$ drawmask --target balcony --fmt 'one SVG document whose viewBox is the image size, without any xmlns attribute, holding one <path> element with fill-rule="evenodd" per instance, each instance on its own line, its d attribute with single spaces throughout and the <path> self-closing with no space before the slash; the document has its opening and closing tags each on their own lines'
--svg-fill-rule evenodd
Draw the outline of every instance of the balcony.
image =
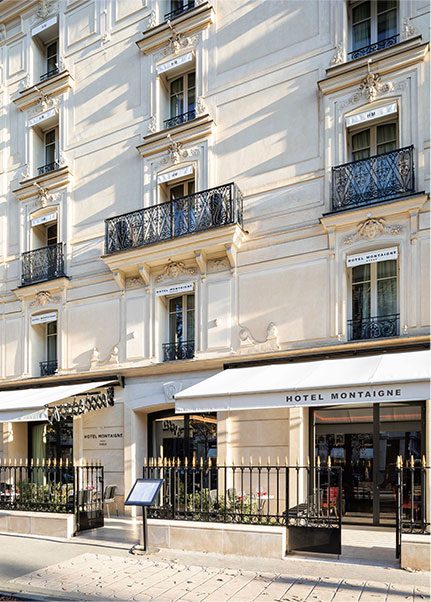
<svg viewBox="0 0 431 602">
<path fill-rule="evenodd" d="M 105 220 L 105 251 L 107 255 L 160 242 L 230 225 L 238 224 L 242 227 L 243 213 L 243 201 L 241 192 L 235 184 L 231 183 L 181 198 Z"/>
<path fill-rule="evenodd" d="M 192 120 L 196 118 L 196 110 L 195 109 L 171 118 L 164 121 L 164 129 L 168 129 L 187 122 Z"/>
<path fill-rule="evenodd" d="M 374 43 L 355 50 L 348 53 L 349 60 L 352 60 L 366 56 L 373 53 L 393 46 L 398 43 L 399 34 L 395 35 L 387 38 Z"/>
<path fill-rule="evenodd" d="M 41 176 L 61 168 L 59 162 L 55 161 L 54 161 L 38 168 L 38 176 Z"/>
<path fill-rule="evenodd" d="M 60 73 L 60 69 L 57 67 L 40 76 L 40 80 L 41 82 L 46 80 Z"/>
<path fill-rule="evenodd" d="M 194 351 L 195 345 L 194 341 L 179 341 L 181 342 L 163 344 L 163 362 L 171 361 L 192 359 L 194 356 Z"/>
<path fill-rule="evenodd" d="M 56 360 L 50 360 L 48 361 L 43 361 L 39 362 L 40 368 L 40 375 L 41 377 L 48 376 L 55 374 L 58 368 L 58 361 Z"/>
<path fill-rule="evenodd" d="M 193 0 L 175 10 L 165 14 L 164 19 L 165 21 L 169 21 L 186 12 L 190 10 L 195 7 L 195 1 Z"/>
<path fill-rule="evenodd" d="M 348 341 L 383 338 L 399 336 L 399 314 L 393 314 L 392 315 L 364 318 L 357 320 L 348 320 Z"/>
<path fill-rule="evenodd" d="M 22 272 L 21 285 L 26 286 L 37 283 L 53 280 L 65 276 L 64 271 L 64 259 L 63 242 L 57 244 L 44 247 L 23 253 L 22 256 Z"/>
<path fill-rule="evenodd" d="M 348 163 L 332 168 L 332 211 L 339 211 L 393 199 L 410 194 L 415 193 L 413 146 L 409 146 L 393 151 L 361 160 Z"/>
</svg>

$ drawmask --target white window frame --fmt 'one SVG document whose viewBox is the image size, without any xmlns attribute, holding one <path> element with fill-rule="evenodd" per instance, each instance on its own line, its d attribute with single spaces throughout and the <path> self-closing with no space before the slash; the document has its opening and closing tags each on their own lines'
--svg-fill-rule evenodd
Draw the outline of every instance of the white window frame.
<svg viewBox="0 0 431 602">
<path fill-rule="evenodd" d="M 58 131 L 58 126 L 53 127 L 43 130 L 44 144 L 44 166 L 58 161 L 59 154 L 58 147 L 59 134 Z M 46 138 L 48 134 L 52 132 L 53 130 L 55 135 L 54 146 L 54 161 L 48 162 L 47 159 L 47 145 Z"/>
<path fill-rule="evenodd" d="M 196 109 L 196 69 L 194 68 L 183 72 L 179 74 L 173 75 L 167 79 L 168 92 L 169 102 L 169 119 L 172 119 Z M 174 95 L 171 91 L 171 87 L 172 83 L 178 79 L 182 79 L 183 83 L 183 109 L 188 108 L 181 113 L 174 115 L 171 110 L 171 100 Z M 189 106 L 189 95 L 188 78 L 190 74 L 194 74 L 195 78 L 194 91 L 195 100 L 194 104 L 194 108 L 190 109 Z"/>
<path fill-rule="evenodd" d="M 188 322 L 188 313 L 193 311 L 193 320 L 194 338 L 193 343 L 196 348 L 196 326 L 197 328 L 196 319 L 196 296 L 195 292 L 188 292 L 180 295 L 176 294 L 166 296 L 167 310 L 167 339 L 169 344 L 177 344 L 178 340 L 174 340 L 176 333 L 172 333 L 170 317 L 172 312 L 170 310 L 170 302 L 175 299 L 182 298 L 182 309 L 183 333 L 187 332 Z M 187 296 L 193 296 L 194 300 L 194 306 L 193 310 L 187 310 Z M 190 339 L 183 337 L 182 343 L 186 343 Z"/>
<path fill-rule="evenodd" d="M 364 47 L 378 43 L 378 32 L 377 28 L 378 24 L 377 0 L 371 0 L 371 8 L 369 20 L 370 20 L 370 38 L 369 43 L 357 49 L 353 49 L 353 9 L 368 0 L 358 0 L 350 2 L 348 14 L 349 20 L 349 45 L 350 51 L 354 52 Z M 397 0 L 396 11 L 397 15 L 396 34 L 393 35 L 400 34 L 400 2 Z"/>
<path fill-rule="evenodd" d="M 347 162 L 354 161 L 353 156 L 353 149 L 352 138 L 354 135 L 367 130 L 370 130 L 370 157 L 377 156 L 377 128 L 382 125 L 393 123 L 396 125 L 396 134 L 395 149 L 393 150 L 400 148 L 400 141 L 399 121 L 398 114 L 394 113 L 382 119 L 370 121 L 352 126 L 347 128 L 347 149 L 348 155 Z"/>
<path fill-rule="evenodd" d="M 370 308 L 370 318 L 374 318 L 377 317 L 378 310 L 377 287 L 377 265 L 382 262 L 379 261 L 366 264 L 370 266 L 370 295 L 371 299 Z M 348 268 L 349 303 L 348 316 L 348 320 L 353 320 L 353 271 L 356 266 Z M 395 314 L 400 314 L 400 267 L 399 256 L 396 260 L 396 302 L 397 300 Z"/>
</svg>

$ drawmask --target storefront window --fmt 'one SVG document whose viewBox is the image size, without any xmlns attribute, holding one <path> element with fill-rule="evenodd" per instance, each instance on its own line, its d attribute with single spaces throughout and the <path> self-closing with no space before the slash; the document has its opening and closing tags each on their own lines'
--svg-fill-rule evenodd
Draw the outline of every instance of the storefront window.
<svg viewBox="0 0 431 602">
<path fill-rule="evenodd" d="M 34 462 L 40 462 L 50 460 L 62 461 L 64 463 L 67 461 L 71 464 L 73 460 L 73 418 L 68 418 L 52 423 L 29 423 L 29 446 L 30 456 Z"/>
</svg>

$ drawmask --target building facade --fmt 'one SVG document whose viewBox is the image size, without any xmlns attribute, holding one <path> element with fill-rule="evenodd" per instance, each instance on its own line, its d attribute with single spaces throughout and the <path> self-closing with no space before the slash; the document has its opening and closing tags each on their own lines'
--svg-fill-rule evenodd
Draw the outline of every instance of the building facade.
<svg viewBox="0 0 431 602">
<path fill-rule="evenodd" d="M 422 376 L 415 376 L 415 358 L 429 346 L 429 8 L 423 0 L 242 1 L 132 0 L 2 0 L 0 7 L 0 283 L 0 395 L 19 391 L 1 407 L 0 457 L 13 460 L 60 458 L 78 462 L 98 458 L 105 468 L 105 483 L 115 483 L 120 504 L 148 457 L 211 459 L 229 463 L 268 457 L 292 464 L 332 460 L 345 471 L 347 513 L 376 524 L 394 516 L 390 472 L 398 457 L 430 458 L 430 404 Z M 402 357 L 403 375 L 376 383 L 385 390 L 367 398 L 360 388 L 370 385 L 356 362 L 383 357 Z M 202 384 L 222 371 L 260 369 L 239 378 L 256 401 L 236 404 L 231 389 L 220 386 L 218 397 Z M 54 420 L 47 404 L 81 404 L 114 385 L 114 404 Z M 290 367 L 277 391 L 285 391 L 282 404 L 268 399 L 276 378 L 271 368 Z M 294 385 L 296 370 L 314 369 L 319 361 L 321 379 Z M 186 389 L 201 385 L 188 408 Z M 330 385 L 341 397 L 318 398 Z M 51 393 L 60 385 L 69 387 L 61 398 Z M 344 378 L 345 360 L 357 378 Z M 323 375 L 336 367 L 337 377 L 326 382 Z M 421 387 L 402 389 L 412 381 Z M 386 499 L 378 492 L 384 481 Z"/>
</svg>

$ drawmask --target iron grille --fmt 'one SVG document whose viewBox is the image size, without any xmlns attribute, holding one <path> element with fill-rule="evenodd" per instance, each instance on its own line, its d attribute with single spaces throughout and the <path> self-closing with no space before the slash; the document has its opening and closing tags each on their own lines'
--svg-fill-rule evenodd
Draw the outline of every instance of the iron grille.
<svg viewBox="0 0 431 602">
<path fill-rule="evenodd" d="M 21 284 L 24 286 L 40 282 L 51 280 L 65 276 L 64 271 L 64 259 L 63 242 L 57 244 L 44 247 L 27 252 L 22 254 L 22 275 Z"/>
<path fill-rule="evenodd" d="M 182 14 L 183 13 L 188 11 L 195 7 L 195 1 L 191 1 L 175 10 L 165 14 L 164 16 L 164 20 L 167 21 L 171 20 L 176 17 Z"/>
<path fill-rule="evenodd" d="M 426 466 L 425 457 L 422 458 L 422 463 L 417 459 L 411 456 L 404 467 L 401 455 L 397 461 L 397 485 L 393 488 L 396 501 L 396 557 L 399 558 L 401 553 L 401 541 L 402 533 L 406 533 L 429 536 L 430 528 L 431 524 L 428 510 L 429 504 L 427 497 L 430 472 L 430 466 Z"/>
<path fill-rule="evenodd" d="M 164 129 L 168 129 L 187 122 L 192 120 L 196 118 L 196 110 L 195 109 L 171 118 L 164 121 Z"/>
<path fill-rule="evenodd" d="M 56 170 L 60 168 L 60 164 L 56 161 L 53 162 L 45 165 L 38 168 L 38 175 L 41 176 L 52 171 Z"/>
<path fill-rule="evenodd" d="M 50 360 L 48 361 L 42 361 L 38 364 L 40 364 L 40 377 L 54 375 L 58 368 L 58 361 L 56 360 Z"/>
<path fill-rule="evenodd" d="M 110 254 L 191 234 L 236 223 L 242 226 L 243 220 L 243 200 L 242 193 L 236 185 L 231 183 L 157 205 L 105 220 L 105 253 Z"/>
<path fill-rule="evenodd" d="M 387 48 L 392 46 L 398 43 L 399 34 L 390 37 L 372 44 L 363 47 L 348 53 L 350 60 L 353 60 Z"/>
<path fill-rule="evenodd" d="M 348 336 L 349 340 L 355 340 L 372 339 L 399 336 L 399 314 L 395 314 L 391 315 L 365 318 L 358 320 L 348 320 Z"/>
<path fill-rule="evenodd" d="M 167 343 L 163 344 L 163 361 L 170 361 L 192 359 L 194 355 L 194 348 L 195 346 L 194 341 L 180 341 L 182 342 L 171 343 Z"/>
<path fill-rule="evenodd" d="M 44 81 L 55 75 L 57 75 L 60 71 L 61 70 L 57 67 L 40 76 L 40 81 Z"/>
<path fill-rule="evenodd" d="M 409 146 L 397 150 L 348 163 L 332 168 L 332 210 L 337 211 L 398 197 L 415 191 L 414 173 L 413 146 Z"/>
</svg>

